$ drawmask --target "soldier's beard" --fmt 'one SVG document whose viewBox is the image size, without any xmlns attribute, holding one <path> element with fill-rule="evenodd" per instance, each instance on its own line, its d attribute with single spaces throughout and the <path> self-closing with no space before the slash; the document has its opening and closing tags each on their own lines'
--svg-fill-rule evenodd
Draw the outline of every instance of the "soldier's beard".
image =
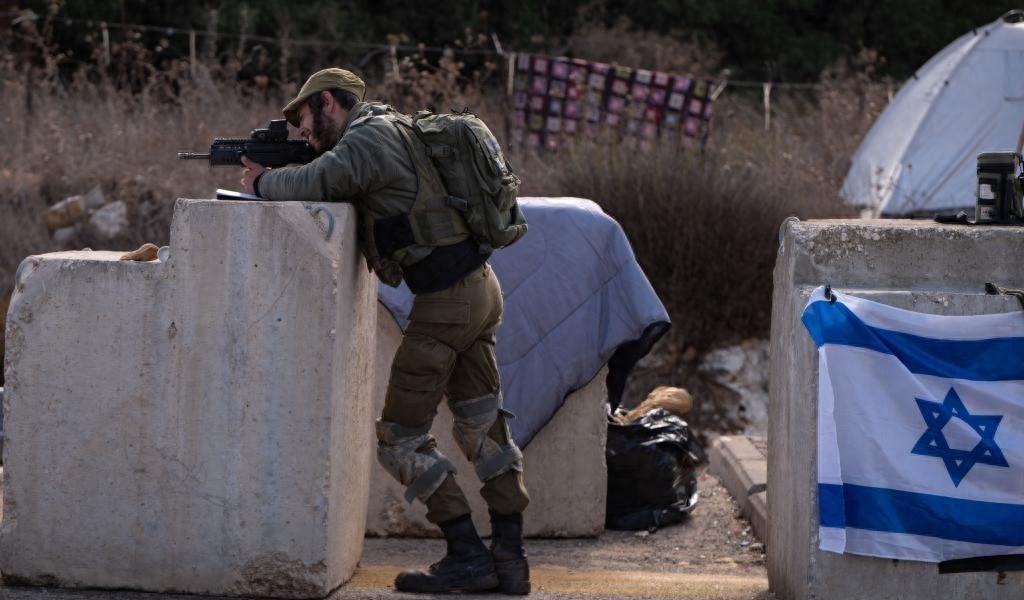
<svg viewBox="0 0 1024 600">
<path fill-rule="evenodd" d="M 313 118 L 312 137 L 311 144 L 317 152 L 321 154 L 334 147 L 340 139 L 340 126 L 328 119 L 321 108 L 321 110 L 314 111 Z"/>
</svg>

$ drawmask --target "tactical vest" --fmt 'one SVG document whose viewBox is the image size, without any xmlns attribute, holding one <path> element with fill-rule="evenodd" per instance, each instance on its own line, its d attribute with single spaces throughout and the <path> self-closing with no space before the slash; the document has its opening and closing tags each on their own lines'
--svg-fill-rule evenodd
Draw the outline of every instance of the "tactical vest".
<svg viewBox="0 0 1024 600">
<path fill-rule="evenodd" d="M 454 245 L 473 237 L 483 261 L 495 248 L 507 246 L 521 238 L 527 228 L 516 201 L 520 179 L 513 174 L 496 141 L 482 121 L 471 115 L 434 115 L 422 112 L 412 119 L 384 105 L 374 105 L 368 114 L 353 121 L 349 128 L 357 127 L 374 118 L 385 119 L 392 124 L 408 149 L 417 177 L 417 194 L 409 213 L 378 219 L 365 210 L 362 214 L 362 248 L 369 264 L 384 283 L 397 287 L 402 277 L 400 261 L 409 247 L 420 246 L 435 248 Z"/>
</svg>

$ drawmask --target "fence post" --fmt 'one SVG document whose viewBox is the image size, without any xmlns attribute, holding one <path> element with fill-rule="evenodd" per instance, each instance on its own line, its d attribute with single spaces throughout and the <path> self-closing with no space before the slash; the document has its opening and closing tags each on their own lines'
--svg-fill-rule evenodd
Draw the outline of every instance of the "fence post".
<svg viewBox="0 0 1024 600">
<path fill-rule="evenodd" d="M 101 32 L 103 47 L 103 67 L 109 67 L 111 59 L 110 42 L 109 31 L 106 22 L 101 22 Z"/>
<path fill-rule="evenodd" d="M 515 65 L 516 57 L 516 52 L 512 52 L 507 55 L 506 66 L 506 92 L 508 97 L 513 97 L 514 93 L 514 75 L 516 67 Z"/>
<path fill-rule="evenodd" d="M 196 74 L 196 62 L 197 58 L 196 53 L 196 34 L 195 30 L 189 30 L 189 69 L 191 78 L 195 80 Z"/>
<path fill-rule="evenodd" d="M 290 34 L 290 28 L 284 26 L 281 31 L 279 39 L 280 55 L 280 79 L 281 85 L 284 85 L 289 80 L 288 65 L 290 57 L 290 46 L 289 42 Z"/>
<path fill-rule="evenodd" d="M 242 4 L 240 8 L 239 39 L 238 43 L 237 56 L 239 60 L 242 60 L 245 55 L 245 48 L 251 20 L 251 14 L 247 4 Z"/>
<path fill-rule="evenodd" d="M 401 79 L 398 61 L 397 58 L 397 46 L 393 43 L 389 45 L 389 54 L 392 70 L 392 75 L 396 85 Z"/>
<path fill-rule="evenodd" d="M 31 117 L 34 109 L 33 104 L 34 76 L 34 64 L 30 61 L 25 73 L 25 107 L 27 116 Z M 28 133 L 28 127 L 31 119 L 25 118 L 26 134 Z"/>
<path fill-rule="evenodd" d="M 217 9 L 210 9 L 208 13 L 207 26 L 205 34 L 204 47 L 203 51 L 204 59 L 211 62 L 216 56 L 216 43 L 219 14 Z"/>
</svg>

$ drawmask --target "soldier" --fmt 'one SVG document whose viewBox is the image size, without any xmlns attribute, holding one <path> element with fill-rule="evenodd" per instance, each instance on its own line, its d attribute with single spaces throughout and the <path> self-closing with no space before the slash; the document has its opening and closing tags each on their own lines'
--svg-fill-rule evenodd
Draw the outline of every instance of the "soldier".
<svg viewBox="0 0 1024 600">
<path fill-rule="evenodd" d="M 497 590 L 505 593 L 526 594 L 530 591 L 529 571 L 522 541 L 522 512 L 530 501 L 523 481 L 522 455 L 511 438 L 501 403 L 500 385 L 494 350 L 496 330 L 504 308 L 500 284 L 455 209 L 417 213 L 417 235 L 413 235 L 409 216 L 417 200 L 432 192 L 422 179 L 427 149 L 396 122 L 401 117 L 384 105 L 362 101 L 366 84 L 350 71 L 331 67 L 313 74 L 283 111 L 286 118 L 321 155 L 308 165 L 269 170 L 246 159 L 242 184 L 247 192 L 275 200 L 352 202 L 360 212 L 360 246 L 370 265 L 384 282 L 396 286 L 403 277 L 415 296 L 409 323 L 393 362 L 383 413 L 376 423 L 379 461 L 385 469 L 406 487 L 406 500 L 417 498 L 428 506 L 427 518 L 440 527 L 447 542 L 447 555 L 424 571 L 404 571 L 395 580 L 397 590 L 440 593 Z M 493 529 L 490 551 L 482 542 L 472 522 L 468 503 L 454 477 L 454 466 L 438 450 L 429 429 L 444 394 L 454 415 L 454 437 L 483 483 L 481 493 L 488 505 Z"/>
</svg>

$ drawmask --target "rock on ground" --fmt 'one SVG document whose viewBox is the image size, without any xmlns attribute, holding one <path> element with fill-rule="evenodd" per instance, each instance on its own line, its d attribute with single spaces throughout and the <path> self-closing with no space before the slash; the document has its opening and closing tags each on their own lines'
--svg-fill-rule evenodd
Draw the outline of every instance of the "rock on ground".
<svg viewBox="0 0 1024 600">
<path fill-rule="evenodd" d="M 733 411 L 732 420 L 747 423 L 743 433 L 750 435 L 766 435 L 768 419 L 769 342 L 765 339 L 749 339 L 737 345 L 715 350 L 705 355 L 699 366 L 699 371 L 705 375 L 727 395 L 731 394 L 735 396 L 735 400 L 727 403 L 729 410 Z"/>
<path fill-rule="evenodd" d="M 96 233 L 105 238 L 112 239 L 120 235 L 128 226 L 128 216 L 127 205 L 122 201 L 115 201 L 104 206 L 95 212 L 90 219 L 90 225 Z"/>
</svg>

